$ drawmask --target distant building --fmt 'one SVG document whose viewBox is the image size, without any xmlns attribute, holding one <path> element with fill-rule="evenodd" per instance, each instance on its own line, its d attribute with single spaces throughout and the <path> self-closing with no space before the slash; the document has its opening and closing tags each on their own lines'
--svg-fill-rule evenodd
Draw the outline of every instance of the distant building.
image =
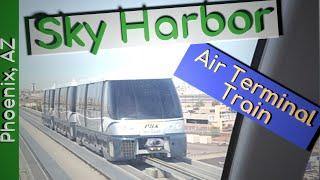
<svg viewBox="0 0 320 180">
<path fill-rule="evenodd" d="M 186 129 L 187 133 L 192 133 L 192 134 L 196 133 L 204 135 L 213 135 L 218 133 L 222 133 L 231 132 L 234 124 L 234 121 L 236 117 L 236 113 L 232 111 L 229 107 L 223 105 L 216 100 L 193 87 L 185 83 L 180 82 L 178 86 L 176 87 L 178 92 L 184 116 L 186 120 Z"/>
<path fill-rule="evenodd" d="M 35 109 L 40 111 L 42 110 L 41 106 L 42 108 L 43 95 L 43 91 L 39 90 L 31 90 L 23 89 L 25 90 L 20 90 L 20 95 L 19 97 L 20 101 L 19 105 Z"/>
<path fill-rule="evenodd" d="M 236 116 L 236 112 L 232 111 L 230 108 L 225 105 L 217 105 L 213 108 L 215 109 L 214 115 L 213 126 L 219 128 L 220 132 L 228 132 L 232 131 L 233 125 L 234 127 L 234 123 Z"/>
</svg>

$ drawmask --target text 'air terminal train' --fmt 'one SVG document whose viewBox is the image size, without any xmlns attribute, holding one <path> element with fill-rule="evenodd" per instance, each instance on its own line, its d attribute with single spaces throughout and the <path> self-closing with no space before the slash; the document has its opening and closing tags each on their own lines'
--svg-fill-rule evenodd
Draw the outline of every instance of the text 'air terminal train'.
<svg viewBox="0 0 320 180">
<path fill-rule="evenodd" d="M 171 79 L 141 79 L 139 80 L 110 80 L 92 83 L 45 90 L 44 97 L 42 120 L 44 124 L 62 134 L 82 145 L 104 156 L 107 160 L 112 161 L 132 160 L 142 156 L 152 154 L 160 156 L 177 158 L 186 156 L 186 138 L 181 108 L 179 99 L 173 83 Z"/>
</svg>

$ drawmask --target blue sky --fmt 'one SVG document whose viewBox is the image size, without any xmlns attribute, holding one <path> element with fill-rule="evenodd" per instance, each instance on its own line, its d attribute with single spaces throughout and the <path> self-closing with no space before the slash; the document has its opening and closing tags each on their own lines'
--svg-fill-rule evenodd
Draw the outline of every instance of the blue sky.
<svg viewBox="0 0 320 180">
<path fill-rule="evenodd" d="M 31 56 L 27 55 L 25 34 L 24 19 L 25 16 L 30 16 L 36 13 L 43 12 L 50 14 L 56 14 L 60 12 L 68 13 L 117 9 L 118 7 L 127 8 L 140 7 L 144 4 L 148 7 L 162 5 L 194 3 L 203 1 L 180 0 L 162 1 L 147 0 L 143 1 L 137 0 L 132 1 L 126 0 L 92 0 L 88 1 L 80 0 L 30 0 L 26 1 L 20 1 L 20 89 L 31 89 L 32 83 L 36 83 L 37 88 L 48 88 L 53 86 L 53 84 L 60 85 L 74 80 L 77 81 L 87 79 L 93 79 L 103 77 L 112 77 L 116 76 L 131 77 L 138 77 L 136 78 L 146 77 L 151 78 L 172 76 L 176 68 L 187 49 L 190 44 L 180 44 L 161 46 L 144 46 L 128 48 L 102 50 L 96 56 L 89 53 L 60 54 L 54 55 Z M 243 40 L 239 41 L 208 42 L 217 46 L 223 50 L 247 64 L 251 62 L 252 57 L 256 44 L 256 40 Z"/>
</svg>

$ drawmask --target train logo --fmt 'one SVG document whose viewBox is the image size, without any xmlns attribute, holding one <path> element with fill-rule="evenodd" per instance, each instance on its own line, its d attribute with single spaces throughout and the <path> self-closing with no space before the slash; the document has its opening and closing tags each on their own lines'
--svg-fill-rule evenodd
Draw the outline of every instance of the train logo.
<svg viewBox="0 0 320 180">
<path fill-rule="evenodd" d="M 151 129 L 159 128 L 159 125 L 157 124 L 146 124 L 145 127 L 146 130 L 148 128 Z"/>
</svg>

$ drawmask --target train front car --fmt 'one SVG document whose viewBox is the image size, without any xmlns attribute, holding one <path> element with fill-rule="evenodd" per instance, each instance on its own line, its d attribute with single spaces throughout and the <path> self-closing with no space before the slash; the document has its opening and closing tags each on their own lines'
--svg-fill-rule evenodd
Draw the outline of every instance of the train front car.
<svg viewBox="0 0 320 180">
<path fill-rule="evenodd" d="M 108 81 L 105 86 L 103 120 L 104 134 L 108 135 L 108 142 L 103 152 L 107 159 L 111 161 L 126 160 L 135 159 L 144 155 L 157 155 L 167 157 L 184 157 L 186 154 L 186 138 L 180 102 L 173 83 L 170 79 L 157 79 L 153 80 L 122 80 Z"/>
</svg>

